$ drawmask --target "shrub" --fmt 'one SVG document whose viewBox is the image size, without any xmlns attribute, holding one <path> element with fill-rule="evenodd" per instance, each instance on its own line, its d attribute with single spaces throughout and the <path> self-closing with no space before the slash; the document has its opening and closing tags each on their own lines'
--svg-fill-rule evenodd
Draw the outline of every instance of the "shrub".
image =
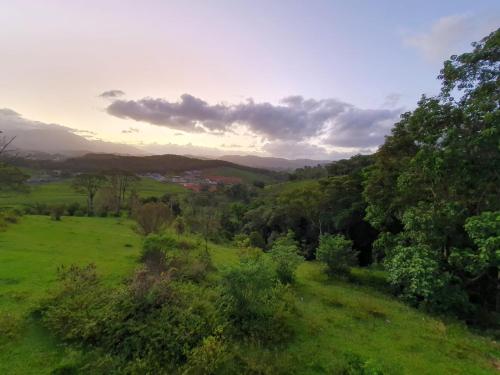
<svg viewBox="0 0 500 375">
<path fill-rule="evenodd" d="M 303 257 L 298 254 L 299 248 L 298 244 L 294 239 L 294 233 L 290 230 L 286 235 L 279 238 L 272 243 L 271 256 L 276 266 L 276 270 L 278 278 L 283 284 L 291 284 L 294 280 L 295 272 L 298 266 L 303 259 Z"/>
<path fill-rule="evenodd" d="M 291 337 L 292 331 L 288 321 L 293 301 L 287 288 L 281 285 L 277 280 L 273 268 L 259 256 L 241 257 L 239 266 L 226 271 L 222 278 L 223 300 L 224 311 L 232 326 L 232 332 L 234 336 L 266 343 L 281 342 Z"/>
<path fill-rule="evenodd" d="M 63 205 L 55 205 L 50 208 L 50 215 L 51 219 L 56 221 L 60 221 L 61 218 L 65 211 L 65 206 Z"/>
<path fill-rule="evenodd" d="M 88 360 L 81 362 L 86 370 L 82 373 L 101 373 L 103 368 L 105 373 L 173 373 L 184 365 L 189 356 L 198 357 L 197 352 L 211 352 L 204 339 L 215 335 L 219 331 L 220 319 L 216 309 L 207 297 L 207 292 L 199 287 L 195 288 L 190 284 L 175 282 L 169 273 L 154 274 L 144 267 L 139 269 L 125 287 L 112 289 L 105 286 L 97 275 L 93 266 L 82 268 L 73 266 L 60 272 L 60 287 L 43 305 L 40 311 L 45 325 L 53 332 L 66 341 L 75 342 L 83 346 L 87 353 L 93 353 L 96 357 L 89 366 Z M 61 371 L 74 370 L 73 362 L 70 366 L 61 366 Z M 200 351 L 193 350 L 200 345 Z"/>
<path fill-rule="evenodd" d="M 207 375 L 220 373 L 222 369 L 228 365 L 232 358 L 232 354 L 229 349 L 223 338 L 214 336 L 209 336 L 202 340 L 201 345 L 194 348 L 188 355 L 188 362 L 184 367 L 182 373 L 186 375 Z"/>
<path fill-rule="evenodd" d="M 184 234 L 184 233 L 186 229 L 186 223 L 183 217 L 181 216 L 177 216 L 173 223 L 173 227 L 178 236 L 180 237 L 180 235 Z"/>
<path fill-rule="evenodd" d="M 77 202 L 73 202 L 73 203 L 68 204 L 66 208 L 66 212 L 68 216 L 79 216 L 78 213 L 80 212 L 84 212 L 85 209 Z"/>
<path fill-rule="evenodd" d="M 352 241 L 347 239 L 341 235 L 331 235 L 327 234 L 320 237 L 320 242 L 316 254 L 318 260 L 326 264 L 326 271 L 328 275 L 333 276 L 333 275 L 346 276 L 350 275 L 350 267 L 356 263 L 357 257 L 357 253 L 352 250 Z"/>
<path fill-rule="evenodd" d="M 158 233 L 171 221 L 172 217 L 171 211 L 167 205 L 160 203 L 151 202 L 143 205 L 138 208 L 135 213 L 134 217 L 137 222 L 139 230 L 142 234 L 147 235 L 153 233 Z"/>
</svg>

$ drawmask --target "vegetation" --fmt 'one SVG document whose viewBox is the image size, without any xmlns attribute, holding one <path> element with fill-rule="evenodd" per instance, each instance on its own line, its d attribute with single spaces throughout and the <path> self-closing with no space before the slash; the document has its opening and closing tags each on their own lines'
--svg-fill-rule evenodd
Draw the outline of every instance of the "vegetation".
<svg viewBox="0 0 500 375">
<path fill-rule="evenodd" d="M 350 273 L 350 269 L 356 262 L 356 254 L 352 249 L 352 242 L 341 235 L 322 235 L 320 238 L 320 242 L 316 254 L 318 261 L 325 263 L 327 274 L 331 276 L 348 276 Z"/>
<path fill-rule="evenodd" d="M 498 345 L 489 340 L 469 333 L 465 326 L 430 316 L 408 307 L 375 289 L 380 276 L 377 271 L 353 268 L 352 277 L 358 284 L 336 279 L 330 280 L 323 274 L 321 265 L 314 262 L 302 262 L 297 269 L 293 290 L 282 289 L 279 305 L 288 306 L 281 317 L 288 327 L 286 341 L 279 344 L 268 343 L 266 349 L 260 344 L 242 341 L 238 337 L 238 325 L 232 323 L 221 337 L 220 327 L 199 341 L 184 359 L 183 371 L 194 374 L 201 368 L 216 368 L 221 373 L 242 370 L 231 366 L 245 366 L 247 372 L 274 373 L 344 373 L 351 368 L 379 369 L 388 374 L 408 373 L 429 374 L 439 373 L 478 374 L 495 373 L 496 358 L 500 356 Z M 0 304 L 3 318 L 9 316 L 8 323 L 0 323 L 3 331 L 10 330 L 13 339 L 2 335 L 0 342 L 0 372 L 12 374 L 42 374 L 54 371 L 80 371 L 87 373 L 93 369 L 109 370 L 124 363 L 110 355 L 82 348 L 73 340 L 61 348 L 59 339 L 43 329 L 46 324 L 57 324 L 56 316 L 50 314 L 64 310 L 42 310 L 44 317 L 41 321 L 28 315 L 42 300 L 45 307 L 54 298 L 63 303 L 62 291 L 68 292 L 68 276 L 77 271 L 70 271 L 72 264 L 80 265 L 79 272 L 94 275 L 99 288 L 81 288 L 79 293 L 94 291 L 92 299 L 106 290 L 106 306 L 111 306 L 130 292 L 131 285 L 140 286 L 137 272 L 125 290 L 119 282 L 126 275 L 132 275 L 138 259 L 141 240 L 128 223 L 116 218 L 66 218 L 60 222 L 51 221 L 48 217 L 27 216 L 0 235 L 1 243 L 10 250 L 0 252 L 1 261 L 2 289 Z M 220 297 L 229 298 L 239 290 L 218 292 L 213 283 L 222 285 L 232 277 L 239 277 L 235 270 L 242 268 L 259 269 L 258 275 L 272 275 L 273 264 L 262 265 L 268 256 L 264 253 L 259 260 L 243 257 L 241 265 L 237 249 L 211 244 L 210 255 L 217 270 L 211 271 L 199 282 L 170 281 L 180 288 L 180 296 L 191 296 L 193 304 L 206 306 L 193 311 L 218 312 L 206 309 Z M 166 253 L 179 259 L 183 252 L 179 247 L 182 240 L 196 247 L 196 236 L 167 236 L 163 242 Z M 135 354 L 140 345 L 157 345 L 160 341 L 140 341 L 140 337 L 161 337 L 162 326 L 151 325 L 130 347 Z M 142 370 L 146 364 L 136 360 L 127 364 Z M 55 277 L 57 265 L 66 264 L 58 281 Z M 247 271 L 244 280 L 253 279 L 254 272 Z M 147 314 L 140 319 L 153 319 L 153 315 Z M 46 249 L 51 249 L 52 257 L 47 257 Z M 288 302 L 290 291 L 296 296 Z M 92 261 L 97 267 L 86 267 Z M 182 320 L 189 323 L 189 314 Z M 99 313 L 91 308 L 89 314 Z M 207 332 L 205 327 L 198 332 Z"/>
<path fill-rule="evenodd" d="M 401 374 L 485 374 L 499 371 L 500 348 L 494 339 L 498 338 L 500 309 L 500 157 L 499 66 L 500 29 L 475 45 L 473 51 L 447 60 L 440 76 L 442 88 L 438 97 L 422 97 L 416 109 L 403 115 L 377 153 L 369 156 L 358 155 L 329 165 L 299 170 L 285 183 L 271 184 L 272 180 L 257 180 L 256 170 L 244 169 L 243 182 L 204 188 L 199 192 L 165 191 L 167 184 L 154 185 L 152 195 L 145 186 L 155 184 L 134 175 L 167 161 L 184 160 L 190 165 L 203 165 L 205 172 L 213 168 L 235 168 L 231 165 L 169 156 L 139 158 L 93 154 L 57 164 L 75 174 L 72 180 L 54 184 L 51 197 L 30 206 L 0 209 L 0 373 L 187 374 Z M 25 186 L 24 172 L 13 165 L 0 164 L 0 174 L 16 177 L 0 181 L 0 190 L 14 197 L 39 197 L 46 185 L 36 186 L 30 194 L 20 192 Z M 4 141 L 0 155 L 12 141 Z M 114 166 L 104 173 L 102 166 Z"/>
</svg>

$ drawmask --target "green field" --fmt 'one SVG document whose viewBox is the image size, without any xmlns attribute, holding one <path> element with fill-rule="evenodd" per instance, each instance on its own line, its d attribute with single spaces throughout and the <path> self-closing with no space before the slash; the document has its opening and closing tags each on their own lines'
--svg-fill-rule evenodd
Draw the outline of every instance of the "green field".
<svg viewBox="0 0 500 375">
<path fill-rule="evenodd" d="M 60 181 L 35 185 L 31 185 L 28 193 L 20 192 L 0 192 L 0 207 L 9 207 L 24 206 L 37 203 L 41 203 L 50 205 L 55 204 L 67 204 L 77 202 L 81 204 L 85 204 L 86 198 L 84 194 L 76 192 L 71 186 L 71 179 Z M 170 183 L 162 183 L 150 178 L 143 178 L 136 184 L 135 188 L 141 197 L 160 196 L 166 193 L 176 194 L 187 192 L 182 186 Z"/>
<path fill-rule="evenodd" d="M 62 221 L 56 222 L 45 216 L 31 216 L 22 218 L 20 223 L 9 227 L 5 232 L 0 232 L 0 329 L 10 322 L 17 321 L 22 327 L 22 337 L 8 340 L 0 334 L 0 374 L 37 374 L 48 373 L 61 359 L 64 351 L 29 316 L 30 312 L 52 287 L 56 279 L 56 268 L 61 265 L 96 263 L 99 272 L 110 282 L 116 283 L 131 272 L 136 265 L 137 254 L 140 247 L 140 239 L 131 229 L 132 222 L 115 219 L 64 217 Z"/>
<path fill-rule="evenodd" d="M 390 373 L 421 374 L 494 374 L 500 351 L 498 344 L 469 332 L 465 327 L 457 323 L 448 323 L 415 310 L 374 288 L 363 284 L 362 280 L 377 279 L 381 276 L 373 271 L 356 269 L 354 273 L 359 284 L 328 280 L 321 271 L 319 263 L 307 262 L 299 268 L 297 284 L 293 287 L 297 298 L 297 311 L 294 325 L 297 333 L 293 341 L 279 352 L 278 356 L 286 356 L 302 374 L 329 374 L 346 352 L 356 353 Z M 140 238 L 131 228 L 132 222 L 113 218 L 87 218 L 63 217 L 61 223 L 42 216 L 24 216 L 19 223 L 10 225 L 5 232 L 0 232 L 0 313 L 3 318 L 0 324 L 17 320 L 22 327 L 17 337 L 0 337 L 0 374 L 48 374 L 67 354 L 64 347 L 39 326 L 29 313 L 54 285 L 57 265 L 73 263 L 83 265 L 93 261 L 109 283 L 117 283 L 137 266 L 137 256 L 141 242 Z M 237 261 L 237 251 L 230 247 L 210 245 L 215 265 L 220 269 Z"/>
</svg>

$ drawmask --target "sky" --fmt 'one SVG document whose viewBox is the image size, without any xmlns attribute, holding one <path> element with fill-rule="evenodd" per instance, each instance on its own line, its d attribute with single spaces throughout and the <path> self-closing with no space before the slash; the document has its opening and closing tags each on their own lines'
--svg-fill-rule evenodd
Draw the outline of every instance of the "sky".
<svg viewBox="0 0 500 375">
<path fill-rule="evenodd" d="M 153 152 L 248 154 L 270 155 L 291 158 L 336 159 L 357 153 L 374 152 L 401 113 L 412 109 L 422 94 L 435 95 L 440 87 L 436 78 L 444 60 L 451 55 L 469 50 L 471 42 L 479 40 L 500 26 L 500 2 L 491 0 L 395 1 L 244 0 L 156 1 L 0 0 L 0 110 L 0 129 L 14 122 L 34 125 L 57 124 L 84 137 L 134 145 Z"/>
</svg>

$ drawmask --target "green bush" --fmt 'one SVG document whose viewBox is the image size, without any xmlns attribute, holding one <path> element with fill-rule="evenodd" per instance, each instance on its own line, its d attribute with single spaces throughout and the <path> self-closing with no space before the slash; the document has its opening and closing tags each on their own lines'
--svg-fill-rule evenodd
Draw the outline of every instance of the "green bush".
<svg viewBox="0 0 500 375">
<path fill-rule="evenodd" d="M 274 241 L 271 250 L 271 256 L 276 266 L 276 272 L 279 280 L 284 284 L 289 284 L 293 282 L 295 277 L 295 272 L 298 266 L 303 260 L 302 256 L 298 255 L 299 249 L 298 243 L 294 239 L 294 233 L 290 230 L 286 235 L 281 237 Z"/>
<path fill-rule="evenodd" d="M 224 314 L 230 322 L 233 336 L 265 343 L 273 343 L 285 341 L 291 337 L 292 332 L 289 320 L 293 303 L 293 299 L 288 288 L 279 283 L 272 266 L 260 256 L 249 256 L 241 258 L 239 266 L 227 270 L 222 278 L 223 300 L 221 304 L 224 308 Z"/>
<path fill-rule="evenodd" d="M 328 234 L 320 236 L 319 246 L 316 252 L 316 256 L 318 260 L 326 264 L 326 271 L 328 275 L 333 276 L 333 275 L 346 276 L 350 275 L 350 267 L 356 263 L 357 257 L 357 253 L 352 248 L 352 241 L 347 239 L 341 235 L 332 235 Z"/>
<path fill-rule="evenodd" d="M 159 275 L 152 273 L 146 268 L 140 268 L 125 287 L 112 289 L 105 286 L 97 275 L 93 266 L 89 266 L 82 268 L 73 266 L 60 269 L 60 285 L 54 294 L 44 302 L 40 310 L 44 325 L 65 341 L 78 343 L 96 355 L 101 368 L 107 367 L 109 372 L 116 373 L 170 373 L 184 365 L 195 348 L 203 345 L 204 339 L 212 336 L 220 329 L 221 323 L 219 313 L 208 297 L 211 293 L 187 283 L 180 283 L 173 280 L 168 272 Z M 73 370 L 74 364 L 62 364 L 59 371 Z M 92 372 L 96 369 L 91 365 L 86 371 Z"/>
</svg>

